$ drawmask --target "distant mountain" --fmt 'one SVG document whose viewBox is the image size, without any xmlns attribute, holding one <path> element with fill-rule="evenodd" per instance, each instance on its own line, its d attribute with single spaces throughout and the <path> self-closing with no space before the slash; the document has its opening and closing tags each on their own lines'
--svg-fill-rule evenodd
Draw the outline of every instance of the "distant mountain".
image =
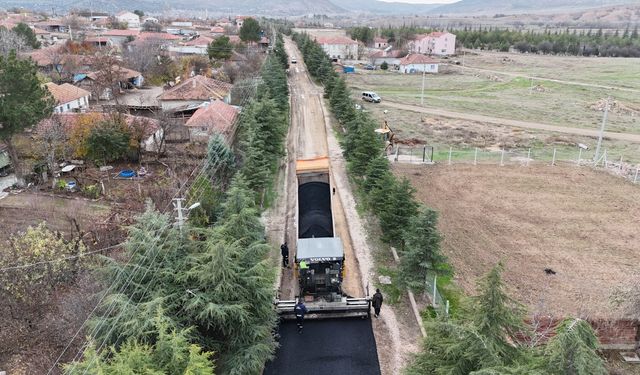
<svg viewBox="0 0 640 375">
<path fill-rule="evenodd" d="M 0 0 L 0 8 L 21 7 L 45 11 L 51 11 L 53 7 L 57 12 L 65 12 L 71 8 L 78 9 L 92 9 L 96 11 L 105 11 L 113 13 L 122 10 L 133 10 L 138 9 L 145 12 L 157 14 L 168 11 L 183 11 L 188 12 L 208 10 L 209 14 L 241 15 L 245 14 L 250 15 L 285 16 L 313 14 L 342 14 L 346 11 L 327 0 L 138 0 L 134 1 L 126 0 L 77 0 L 73 1 L 49 0 Z"/>
<path fill-rule="evenodd" d="M 460 0 L 459 2 L 438 6 L 431 11 L 436 14 L 510 14 L 532 12 L 542 12 L 547 13 L 559 11 L 576 10 L 580 10 L 612 5 L 631 4 L 639 4 L 640 0 L 534 0 Z"/>
<path fill-rule="evenodd" d="M 435 8 L 441 6 L 441 4 L 412 4 L 400 2 L 388 2 L 373 0 L 329 0 L 330 2 L 339 7 L 349 11 L 361 13 L 405 15 L 422 14 L 428 13 Z"/>
</svg>

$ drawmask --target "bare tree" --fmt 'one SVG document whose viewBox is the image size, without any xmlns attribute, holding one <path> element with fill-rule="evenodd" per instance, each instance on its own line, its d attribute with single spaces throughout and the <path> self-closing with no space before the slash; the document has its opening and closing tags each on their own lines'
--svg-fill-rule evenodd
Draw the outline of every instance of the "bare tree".
<svg viewBox="0 0 640 375">
<path fill-rule="evenodd" d="M 157 65 L 160 54 L 161 56 L 163 42 L 161 39 L 155 38 L 150 38 L 137 42 L 134 47 L 130 44 L 124 49 L 123 54 L 125 65 L 129 68 L 137 71 L 145 75 Z"/>
<path fill-rule="evenodd" d="M 52 117 L 39 123 L 36 132 L 36 139 L 41 151 L 47 162 L 50 173 L 53 174 L 55 170 L 59 156 L 66 157 L 68 151 L 67 147 L 69 138 L 67 132 L 66 126 L 61 119 L 59 115 L 55 114 Z"/>
<path fill-rule="evenodd" d="M 26 39 L 13 31 L 4 28 L 0 28 L 0 55 L 7 57 L 10 51 L 15 50 L 16 52 L 20 52 L 27 51 L 31 49 Z"/>
<path fill-rule="evenodd" d="M 166 150 L 166 145 L 167 141 L 177 130 L 180 125 L 181 127 L 181 120 L 177 118 L 170 116 L 170 112 L 159 112 L 156 116 L 158 123 L 159 128 L 157 132 L 153 135 L 154 146 L 156 153 L 156 157 L 159 158 L 165 154 Z"/>
</svg>

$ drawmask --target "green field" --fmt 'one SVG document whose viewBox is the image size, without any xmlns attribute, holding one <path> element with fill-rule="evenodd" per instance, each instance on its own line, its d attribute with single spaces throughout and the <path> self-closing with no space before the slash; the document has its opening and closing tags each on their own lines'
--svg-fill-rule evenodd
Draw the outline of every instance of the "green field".
<svg viewBox="0 0 640 375">
<path fill-rule="evenodd" d="M 609 95 L 616 101 L 617 106 L 609 114 L 607 130 L 628 133 L 640 133 L 640 92 L 615 90 L 536 80 L 532 84 L 540 86 L 531 90 L 531 80 L 525 76 L 518 76 L 442 66 L 440 74 L 427 75 L 425 89 L 425 106 L 454 111 L 479 114 L 496 117 L 581 128 L 598 129 L 604 113 L 596 107 Z M 558 64 L 541 65 L 539 61 L 552 61 L 556 57 L 545 56 L 544 60 L 532 59 L 530 66 L 520 63 L 511 64 L 502 70 L 530 72 L 556 79 L 573 80 L 578 78 L 579 70 L 576 66 L 581 61 L 588 61 L 582 82 L 588 83 L 625 86 L 640 89 L 640 59 L 627 59 L 559 58 Z M 407 75 L 391 72 L 376 71 L 375 73 L 348 75 L 348 82 L 356 97 L 362 89 L 375 91 L 385 100 L 411 104 L 421 104 L 422 75 Z M 487 63 L 476 67 L 483 69 L 497 69 L 494 65 Z M 598 60 L 602 62 L 599 68 L 591 63 Z M 567 64 L 566 60 L 573 60 L 573 65 Z"/>
</svg>

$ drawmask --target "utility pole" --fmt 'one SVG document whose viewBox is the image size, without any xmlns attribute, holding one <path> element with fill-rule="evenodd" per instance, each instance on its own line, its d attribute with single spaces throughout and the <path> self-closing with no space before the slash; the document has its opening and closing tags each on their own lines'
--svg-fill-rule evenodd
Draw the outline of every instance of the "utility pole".
<svg viewBox="0 0 640 375">
<path fill-rule="evenodd" d="M 603 118 L 599 134 L 598 141 L 595 153 L 594 160 L 597 163 L 598 160 L 602 142 L 607 119 L 610 101 L 610 97 L 607 97 L 606 103 L 604 111 Z"/>
<path fill-rule="evenodd" d="M 177 212 L 176 222 L 181 232 L 183 227 L 186 220 L 183 210 L 185 210 L 182 205 L 185 200 L 185 198 L 174 198 L 173 201 L 174 208 Z"/>
<path fill-rule="evenodd" d="M 424 64 L 423 67 L 422 87 L 421 96 L 421 105 L 424 106 L 424 91 L 425 87 L 426 71 L 426 64 Z"/>
</svg>

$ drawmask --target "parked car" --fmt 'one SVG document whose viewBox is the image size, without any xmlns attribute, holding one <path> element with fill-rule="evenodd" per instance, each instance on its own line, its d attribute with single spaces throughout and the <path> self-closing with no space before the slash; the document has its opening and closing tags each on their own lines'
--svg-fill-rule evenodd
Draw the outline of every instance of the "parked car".
<svg viewBox="0 0 640 375">
<path fill-rule="evenodd" d="M 366 65 L 365 68 L 367 70 L 374 70 L 377 68 L 373 65 Z"/>
<path fill-rule="evenodd" d="M 366 101 L 374 103 L 380 103 L 381 101 L 381 99 L 379 95 L 374 92 L 362 92 L 362 98 L 365 102 Z"/>
<path fill-rule="evenodd" d="M 297 59 L 294 57 L 292 57 L 291 60 L 291 64 L 297 64 Z"/>
</svg>

